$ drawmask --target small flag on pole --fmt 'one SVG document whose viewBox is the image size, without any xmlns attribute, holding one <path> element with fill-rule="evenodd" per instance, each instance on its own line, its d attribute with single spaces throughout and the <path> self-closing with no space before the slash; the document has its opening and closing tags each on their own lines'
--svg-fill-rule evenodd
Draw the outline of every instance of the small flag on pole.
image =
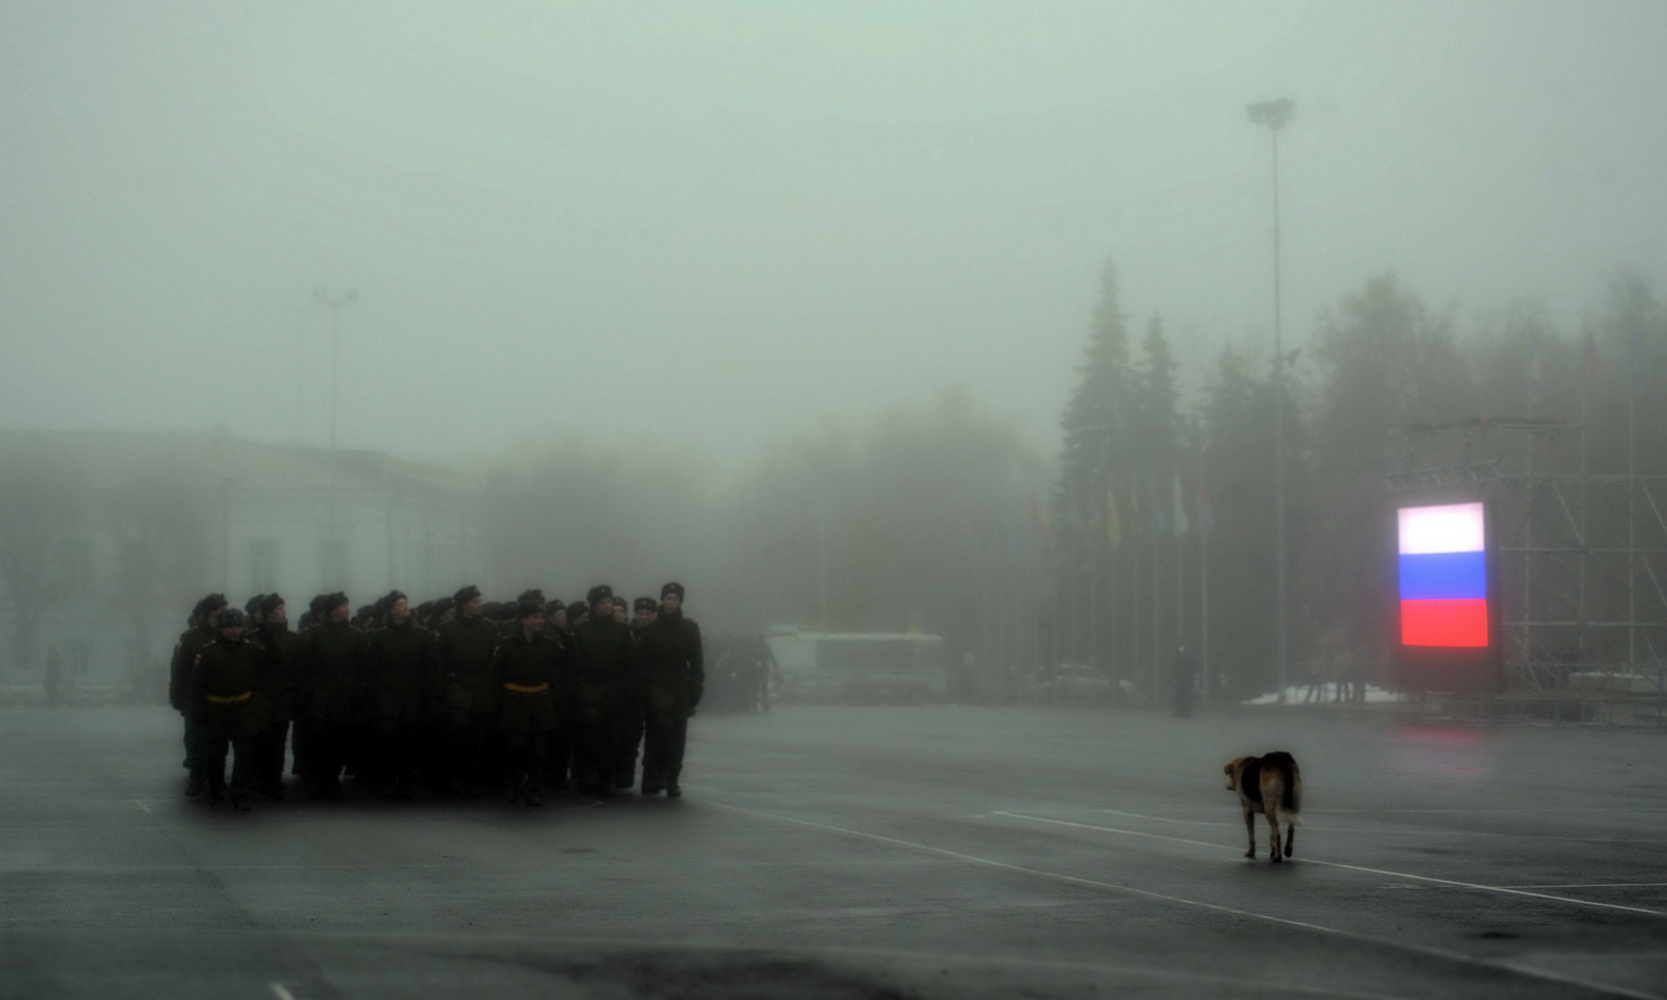
<svg viewBox="0 0 1667 1000">
<path fill-rule="evenodd" d="M 1533 344 L 1528 376 L 1529 401 L 1531 409 L 1538 406 L 1543 402 L 1544 394 L 1544 386 L 1540 344 L 1537 339 Z"/>
<path fill-rule="evenodd" d="M 1176 535 L 1185 535 L 1190 529 L 1190 524 L 1185 511 L 1182 493 L 1181 482 L 1178 474 L 1176 474 L 1173 483 L 1173 523 Z"/>
</svg>

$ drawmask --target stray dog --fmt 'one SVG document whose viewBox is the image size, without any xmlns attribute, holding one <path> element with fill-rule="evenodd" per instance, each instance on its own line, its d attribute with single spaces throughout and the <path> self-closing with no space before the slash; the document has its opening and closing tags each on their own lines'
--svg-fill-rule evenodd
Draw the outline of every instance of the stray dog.
<svg viewBox="0 0 1667 1000">
<path fill-rule="evenodd" d="M 1256 858 L 1255 815 L 1259 810 L 1264 814 L 1270 827 L 1271 847 L 1270 859 L 1276 863 L 1293 854 L 1294 826 L 1300 825 L 1301 779 L 1297 763 L 1289 752 L 1277 751 L 1258 757 L 1241 757 L 1228 762 L 1223 769 L 1227 779 L 1227 789 L 1238 793 L 1249 841 L 1246 858 Z M 1282 843 L 1279 824 L 1286 822 L 1286 833 Z"/>
</svg>

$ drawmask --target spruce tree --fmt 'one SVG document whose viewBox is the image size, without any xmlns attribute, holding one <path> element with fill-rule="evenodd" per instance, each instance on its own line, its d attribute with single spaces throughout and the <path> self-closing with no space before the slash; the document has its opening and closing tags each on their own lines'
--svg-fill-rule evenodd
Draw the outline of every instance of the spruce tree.
<svg viewBox="0 0 1667 1000">
<path fill-rule="evenodd" d="M 1057 599 L 1053 603 L 1054 620 L 1045 639 L 1052 649 L 1051 663 L 1092 661 L 1097 670 L 1112 671 L 1118 583 L 1114 554 L 1116 517 L 1108 507 L 1112 497 L 1126 495 L 1130 432 L 1134 419 L 1128 336 L 1119 302 L 1115 269 L 1108 263 L 1102 274 L 1100 301 L 1095 308 L 1076 388 L 1064 412 L 1060 481 L 1054 497 Z"/>
</svg>

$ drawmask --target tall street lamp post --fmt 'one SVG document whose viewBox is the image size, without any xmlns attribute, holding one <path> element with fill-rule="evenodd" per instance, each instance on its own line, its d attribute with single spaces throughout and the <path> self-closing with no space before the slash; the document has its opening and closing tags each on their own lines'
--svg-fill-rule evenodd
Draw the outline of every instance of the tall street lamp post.
<svg viewBox="0 0 1667 1000">
<path fill-rule="evenodd" d="M 321 287 L 314 289 L 315 302 L 330 310 L 331 322 L 330 394 L 331 398 L 330 433 L 330 449 L 333 453 L 337 449 L 338 413 L 338 370 L 339 342 L 339 318 L 341 310 L 357 301 L 357 291 L 351 288 L 334 291 Z"/>
<path fill-rule="evenodd" d="M 1285 403 L 1284 374 L 1286 362 L 1282 344 L 1282 322 L 1278 135 L 1294 116 L 1294 104 L 1288 99 L 1281 98 L 1247 105 L 1248 118 L 1253 124 L 1269 127 L 1272 144 L 1274 339 L 1275 436 L 1274 475 L 1276 580 L 1276 668 L 1279 702 L 1286 701 L 1287 678 L 1286 550 L 1285 539 L 1285 442 L 1284 419 Z"/>
</svg>

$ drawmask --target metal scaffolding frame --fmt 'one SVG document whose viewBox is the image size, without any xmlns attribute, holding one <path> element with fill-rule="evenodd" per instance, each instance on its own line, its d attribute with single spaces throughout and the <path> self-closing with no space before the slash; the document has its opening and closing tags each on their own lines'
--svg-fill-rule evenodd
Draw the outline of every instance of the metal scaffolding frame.
<svg viewBox="0 0 1667 1000">
<path fill-rule="evenodd" d="M 1459 488 L 1474 490 L 1492 503 L 1497 559 L 1499 613 L 1508 691 L 1545 692 L 1567 687 L 1573 674 L 1644 675 L 1659 697 L 1667 651 L 1667 475 L 1591 474 L 1587 471 L 1585 434 L 1582 426 L 1554 420 L 1469 418 L 1445 423 L 1407 426 L 1407 468 L 1389 477 L 1389 489 L 1398 493 Z M 1476 461 L 1483 446 L 1501 443 L 1496 430 L 1523 439 Z M 1456 462 L 1447 466 L 1420 463 L 1431 451 Z M 1568 472 L 1568 451 L 1572 444 L 1577 472 Z"/>
</svg>

